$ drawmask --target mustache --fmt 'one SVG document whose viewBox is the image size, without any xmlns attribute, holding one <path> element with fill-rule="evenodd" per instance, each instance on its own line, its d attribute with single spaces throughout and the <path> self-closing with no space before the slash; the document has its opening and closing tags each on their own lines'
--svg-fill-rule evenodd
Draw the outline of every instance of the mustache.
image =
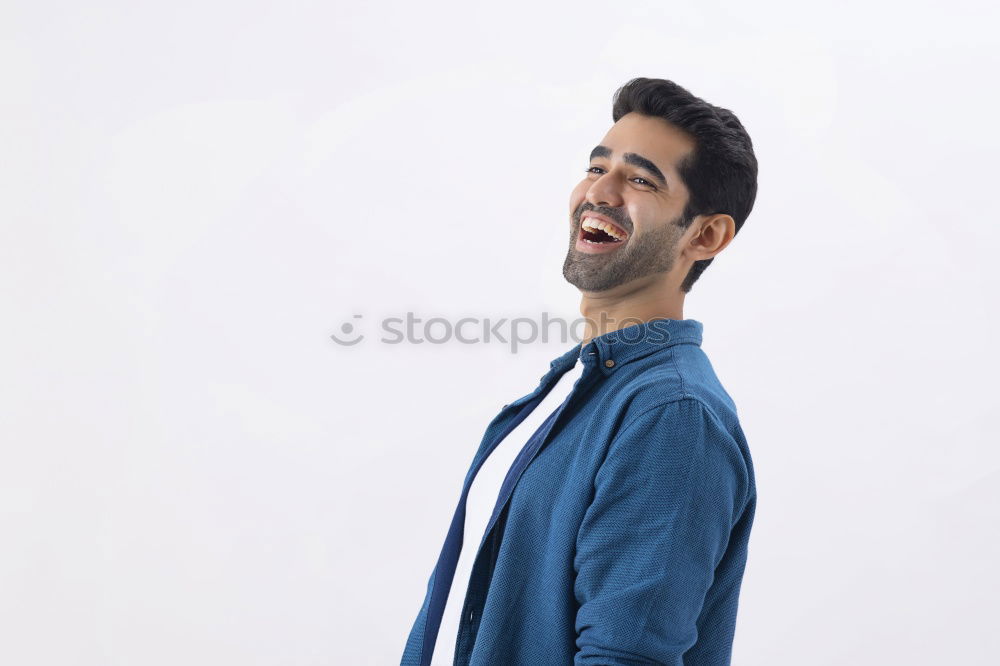
<svg viewBox="0 0 1000 666">
<path fill-rule="evenodd" d="M 593 212 L 597 214 L 605 216 L 623 228 L 631 235 L 633 231 L 633 225 L 627 213 L 624 209 L 607 208 L 597 207 L 586 204 L 577 209 L 575 216 L 575 221 L 578 227 L 580 225 L 583 214 L 587 212 Z"/>
</svg>

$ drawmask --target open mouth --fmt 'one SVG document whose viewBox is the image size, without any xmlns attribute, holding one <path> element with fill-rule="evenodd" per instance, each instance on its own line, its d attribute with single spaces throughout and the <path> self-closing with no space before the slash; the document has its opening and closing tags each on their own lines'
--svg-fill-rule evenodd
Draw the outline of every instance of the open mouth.
<svg viewBox="0 0 1000 666">
<path fill-rule="evenodd" d="M 616 225 L 593 217 L 588 217 L 583 219 L 581 225 L 580 238 L 585 242 L 597 245 L 611 245 L 623 242 L 628 236 L 627 232 Z"/>
</svg>

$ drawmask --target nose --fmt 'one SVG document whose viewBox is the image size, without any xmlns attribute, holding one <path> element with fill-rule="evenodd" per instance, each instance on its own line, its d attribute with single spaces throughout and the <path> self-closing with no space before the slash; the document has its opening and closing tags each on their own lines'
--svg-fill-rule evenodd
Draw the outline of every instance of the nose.
<svg viewBox="0 0 1000 666">
<path fill-rule="evenodd" d="M 612 207 L 617 208 L 624 204 L 621 194 L 621 179 L 609 173 L 605 173 L 595 180 L 586 193 L 585 197 L 588 202 L 594 206 Z"/>
</svg>

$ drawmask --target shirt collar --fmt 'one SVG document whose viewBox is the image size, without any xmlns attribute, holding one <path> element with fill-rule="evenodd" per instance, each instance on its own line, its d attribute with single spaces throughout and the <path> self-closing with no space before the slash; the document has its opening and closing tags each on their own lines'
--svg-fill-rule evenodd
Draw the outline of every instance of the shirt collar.
<svg viewBox="0 0 1000 666">
<path fill-rule="evenodd" d="M 605 375 L 609 375 L 628 363 L 674 345 L 682 343 L 692 343 L 699 346 L 702 342 L 703 324 L 696 319 L 685 319 L 681 320 L 661 318 L 630 326 L 595 337 L 584 346 L 578 344 L 556 359 L 551 362 L 551 373 L 560 374 L 571 367 L 578 359 L 585 364 L 596 364 Z"/>
</svg>

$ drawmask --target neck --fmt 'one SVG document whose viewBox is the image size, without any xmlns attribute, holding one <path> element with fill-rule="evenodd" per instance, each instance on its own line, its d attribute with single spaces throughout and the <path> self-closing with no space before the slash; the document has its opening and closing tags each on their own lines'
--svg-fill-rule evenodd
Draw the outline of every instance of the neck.
<svg viewBox="0 0 1000 666">
<path fill-rule="evenodd" d="M 603 292 L 582 292 L 580 311 L 586 320 L 584 337 L 581 342 L 581 347 L 586 345 L 595 337 L 633 325 L 647 322 L 654 319 L 665 318 L 680 320 L 684 318 L 683 313 L 684 292 L 658 281 L 652 281 L 636 285 L 631 284 Z"/>
</svg>

